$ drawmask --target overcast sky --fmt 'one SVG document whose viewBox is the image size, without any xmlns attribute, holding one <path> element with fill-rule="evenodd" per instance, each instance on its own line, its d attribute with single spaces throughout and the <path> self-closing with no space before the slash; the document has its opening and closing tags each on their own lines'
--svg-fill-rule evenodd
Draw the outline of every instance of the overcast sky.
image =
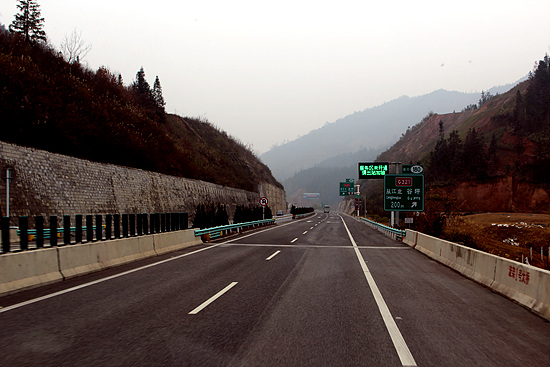
<svg viewBox="0 0 550 367">
<path fill-rule="evenodd" d="M 290 140 L 354 112 L 378 105 L 403 95 L 416 96 L 440 89 L 475 92 L 516 81 L 532 70 L 534 63 L 550 51 L 550 0 L 421 0 L 367 1 L 281 0 L 268 2 L 260 0 L 154 0 L 38 0 L 49 40 L 56 47 L 76 29 L 92 48 L 84 60 L 94 71 L 103 64 L 113 72 L 122 74 L 125 84 L 131 83 L 142 65 L 150 85 L 159 76 L 168 112 L 180 115 L 205 118 L 260 153 L 285 140 Z M 13 21 L 17 0 L 0 0 L 0 22 L 7 27 Z"/>
</svg>

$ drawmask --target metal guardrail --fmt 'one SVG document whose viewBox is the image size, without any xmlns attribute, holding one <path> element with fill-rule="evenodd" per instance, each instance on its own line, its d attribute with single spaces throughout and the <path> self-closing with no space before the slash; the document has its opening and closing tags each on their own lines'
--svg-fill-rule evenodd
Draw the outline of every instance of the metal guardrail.
<svg viewBox="0 0 550 367">
<path fill-rule="evenodd" d="M 195 237 L 205 235 L 207 235 L 211 238 L 217 238 L 229 233 L 235 229 L 239 229 L 252 228 L 274 223 L 275 223 L 275 219 L 267 219 L 263 220 L 232 224 L 220 226 L 203 229 L 199 229 L 195 230 Z"/>
<path fill-rule="evenodd" d="M 103 241 L 120 238 L 183 230 L 188 228 L 188 213 L 159 213 L 117 214 L 75 215 L 73 219 L 68 215 L 63 216 L 62 227 L 58 227 L 58 215 L 49 216 L 49 224 L 46 223 L 44 216 L 34 216 L 34 228 L 29 228 L 29 217 L 25 216 L 18 217 L 18 227 L 10 226 L 10 217 L 0 217 L 0 223 L 1 241 L 0 254 L 8 253 L 14 251 L 22 251 L 38 249 L 46 246 L 53 247 L 95 241 Z M 76 225 L 71 227 L 71 222 Z M 59 237 L 63 240 L 58 241 Z"/>
<path fill-rule="evenodd" d="M 387 236 L 397 240 L 402 241 L 406 234 L 406 231 L 397 229 L 383 225 L 365 218 L 361 217 L 360 219 L 368 224 L 371 228 L 376 229 L 381 232 L 385 234 Z"/>
<path fill-rule="evenodd" d="M 293 219 L 293 215 L 291 214 L 283 214 L 285 215 L 275 216 L 273 218 L 276 223 L 282 222 L 289 221 Z"/>
<path fill-rule="evenodd" d="M 307 217 L 315 214 L 314 210 L 313 212 L 306 213 L 302 214 L 297 214 L 293 216 L 294 219 L 298 219 Z"/>
</svg>

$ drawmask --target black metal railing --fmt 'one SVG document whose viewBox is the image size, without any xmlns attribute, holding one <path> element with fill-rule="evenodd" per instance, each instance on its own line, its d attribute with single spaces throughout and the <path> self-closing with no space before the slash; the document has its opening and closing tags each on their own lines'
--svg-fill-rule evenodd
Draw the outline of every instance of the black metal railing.
<svg viewBox="0 0 550 367">
<path fill-rule="evenodd" d="M 45 225 L 45 220 L 43 216 L 34 216 L 34 228 L 29 228 L 29 217 L 23 216 L 18 217 L 18 227 L 10 227 L 9 217 L 2 217 L 0 221 L 1 237 L 1 253 L 7 253 L 15 251 L 23 251 L 42 248 L 68 245 L 80 243 L 100 241 L 146 235 L 188 229 L 188 213 L 177 212 L 173 213 L 108 214 L 104 215 L 84 215 L 79 214 L 72 218 L 68 214 L 62 217 L 62 227 L 58 227 L 58 216 L 50 216 L 47 229 Z M 20 241 L 11 241 L 13 233 L 18 237 Z M 57 242 L 62 238 L 62 243 Z"/>
</svg>

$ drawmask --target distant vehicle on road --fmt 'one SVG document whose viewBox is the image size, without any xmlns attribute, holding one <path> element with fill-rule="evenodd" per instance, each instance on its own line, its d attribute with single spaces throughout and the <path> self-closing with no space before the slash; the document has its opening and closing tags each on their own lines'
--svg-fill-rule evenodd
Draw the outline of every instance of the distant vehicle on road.
<svg viewBox="0 0 550 367">
<path fill-rule="evenodd" d="M 283 210 L 278 210 L 276 214 L 278 216 L 282 216 L 283 214 Z"/>
<path fill-rule="evenodd" d="M 329 213 L 330 211 L 330 206 L 326 205 L 324 207 L 324 213 Z"/>
</svg>

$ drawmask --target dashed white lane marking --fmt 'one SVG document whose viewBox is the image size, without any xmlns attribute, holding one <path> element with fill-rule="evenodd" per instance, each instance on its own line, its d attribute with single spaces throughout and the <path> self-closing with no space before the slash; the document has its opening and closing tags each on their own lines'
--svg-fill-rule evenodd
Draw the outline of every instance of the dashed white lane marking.
<svg viewBox="0 0 550 367">
<path fill-rule="evenodd" d="M 304 231 L 303 234 L 303 235 L 307 234 L 308 231 Z"/>
<path fill-rule="evenodd" d="M 266 257 L 266 261 L 268 261 L 275 257 L 277 255 L 282 251 L 279 250 L 277 251 L 267 258 Z"/>
<path fill-rule="evenodd" d="M 374 279 L 361 254 L 358 247 L 351 234 L 343 218 L 341 218 L 350 240 L 355 250 L 355 252 L 372 293 L 374 297 L 386 327 L 389 333 L 395 348 L 403 366 L 417 366 L 415 361 L 388 307 L 384 300 L 382 295 L 374 280 Z"/>
<path fill-rule="evenodd" d="M 310 230 L 314 229 L 314 227 L 310 227 Z"/>
<path fill-rule="evenodd" d="M 227 286 L 209 299 L 196 308 L 190 312 L 189 311 L 190 316 L 198 313 L 221 296 L 228 291 L 237 284 L 239 283 L 237 282 L 232 282 Z"/>
<path fill-rule="evenodd" d="M 283 247 L 296 248 L 296 246 L 280 244 L 267 244 L 247 243 L 243 244 L 235 243 L 229 244 L 222 244 L 222 247 Z M 359 249 L 372 250 L 402 250 L 413 251 L 412 247 L 404 246 L 358 246 Z M 335 249 L 354 250 L 353 246 L 322 245 L 317 245 L 303 244 L 299 248 L 330 248 Z M 294 238 L 291 242 L 292 243 L 298 240 L 298 238 Z"/>
</svg>

